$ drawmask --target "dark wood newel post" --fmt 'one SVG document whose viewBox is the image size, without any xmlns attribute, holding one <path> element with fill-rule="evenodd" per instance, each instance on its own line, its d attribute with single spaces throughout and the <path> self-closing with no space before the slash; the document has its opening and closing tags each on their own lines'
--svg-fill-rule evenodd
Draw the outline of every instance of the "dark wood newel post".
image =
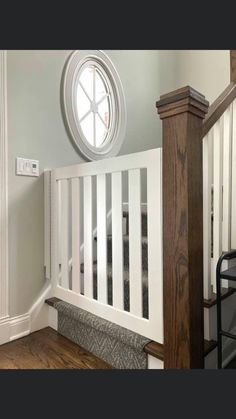
<svg viewBox="0 0 236 419">
<path fill-rule="evenodd" d="M 236 50 L 230 50 L 230 81 L 236 83 Z"/>
<path fill-rule="evenodd" d="M 202 193 L 202 143 L 201 138 L 203 121 L 209 105 L 204 96 L 188 86 L 162 96 L 156 105 L 163 123 L 163 250 L 164 326 L 164 368 L 204 368 L 203 298 L 203 226 Z"/>
</svg>

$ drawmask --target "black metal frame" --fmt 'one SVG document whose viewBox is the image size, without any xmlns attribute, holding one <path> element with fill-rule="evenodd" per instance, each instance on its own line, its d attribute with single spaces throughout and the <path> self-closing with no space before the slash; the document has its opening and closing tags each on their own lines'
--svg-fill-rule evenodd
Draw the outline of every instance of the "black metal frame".
<svg viewBox="0 0 236 419">
<path fill-rule="evenodd" d="M 217 298 L 217 337 L 218 359 L 218 369 L 222 369 L 222 336 L 225 336 L 236 340 L 236 335 L 234 335 L 230 333 L 223 330 L 222 329 L 222 320 L 221 299 L 221 279 L 223 279 L 221 275 L 221 267 L 224 260 L 230 260 L 236 258 L 236 251 L 234 250 L 222 254 L 218 261 L 216 269 L 216 276 Z"/>
</svg>

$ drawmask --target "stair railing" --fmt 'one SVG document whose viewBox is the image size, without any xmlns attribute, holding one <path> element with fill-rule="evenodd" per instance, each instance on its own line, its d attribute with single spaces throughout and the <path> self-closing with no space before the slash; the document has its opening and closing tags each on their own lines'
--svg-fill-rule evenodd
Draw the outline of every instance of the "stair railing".
<svg viewBox="0 0 236 419">
<path fill-rule="evenodd" d="M 236 248 L 236 84 L 232 81 L 229 85 L 210 107 L 203 124 L 203 226 L 204 248 L 204 298 L 209 301 L 212 297 L 212 292 L 216 292 L 216 268 L 218 260 L 222 253 Z M 228 288 L 228 281 L 221 281 L 224 288 Z"/>
</svg>

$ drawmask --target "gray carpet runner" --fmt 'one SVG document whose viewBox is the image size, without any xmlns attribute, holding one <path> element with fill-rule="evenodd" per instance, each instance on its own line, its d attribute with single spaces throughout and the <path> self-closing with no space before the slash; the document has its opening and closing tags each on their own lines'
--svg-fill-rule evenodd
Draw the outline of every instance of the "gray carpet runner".
<svg viewBox="0 0 236 419">
<path fill-rule="evenodd" d="M 151 340 L 129 330 L 103 319 L 88 312 L 65 302 L 61 301 L 54 304 L 54 306 L 58 311 L 58 332 L 64 336 L 113 366 L 118 369 L 147 369 L 147 356 L 143 350 L 144 346 Z"/>
<path fill-rule="evenodd" d="M 56 303 L 55 307 L 58 311 L 58 332 L 118 369 L 142 369 L 147 368 L 147 356 L 143 350 L 144 346 L 151 341 L 150 340 L 122 327 L 110 322 L 72 305 L 61 301 Z M 142 239 L 142 268 L 143 290 L 143 317 L 148 319 L 148 251 L 147 228 L 147 213 L 142 211 L 141 221 Z M 129 312 L 129 246 L 128 223 L 129 214 L 126 210 L 123 214 L 127 221 L 127 231 L 123 238 L 124 274 L 124 309 Z M 112 235 L 107 235 L 107 266 L 108 304 L 112 305 Z M 97 262 L 95 261 L 93 267 L 93 297 L 97 300 Z M 81 263 L 81 273 L 84 274 L 84 267 Z"/>
</svg>

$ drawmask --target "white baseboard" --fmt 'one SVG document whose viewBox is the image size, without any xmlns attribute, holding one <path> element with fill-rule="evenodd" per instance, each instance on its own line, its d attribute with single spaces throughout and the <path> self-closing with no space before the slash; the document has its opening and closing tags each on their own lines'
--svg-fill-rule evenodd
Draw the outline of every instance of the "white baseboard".
<svg viewBox="0 0 236 419">
<path fill-rule="evenodd" d="M 29 334 L 33 332 L 49 326 L 49 307 L 45 303 L 45 299 L 51 297 L 51 283 L 48 283 L 42 291 L 39 297 L 36 301 L 32 306 L 28 312 L 18 316 L 10 317 L 5 318 L 0 320 L 0 345 L 4 344 L 11 341 L 18 339 Z"/>
<path fill-rule="evenodd" d="M 16 316 L 17 317 L 10 318 L 9 323 L 10 333 L 9 340 L 11 341 L 17 339 L 18 339 L 29 334 L 30 332 L 30 317 L 29 313 L 24 315 Z"/>
<path fill-rule="evenodd" d="M 5 320 L 0 320 L 0 345 L 5 344 L 3 343 L 9 342 L 10 338 L 10 330 L 9 319 L 3 319 Z"/>
<path fill-rule="evenodd" d="M 0 343 L 1 345 L 8 342 L 13 340 L 18 339 L 29 334 L 30 332 L 30 315 L 28 314 L 25 314 L 17 316 L 8 318 L 0 321 Z"/>
</svg>

